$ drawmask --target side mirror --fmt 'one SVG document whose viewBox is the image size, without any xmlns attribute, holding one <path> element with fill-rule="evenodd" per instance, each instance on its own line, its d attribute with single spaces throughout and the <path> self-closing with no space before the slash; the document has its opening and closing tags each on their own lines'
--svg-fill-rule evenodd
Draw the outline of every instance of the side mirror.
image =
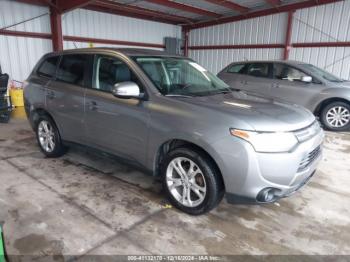
<svg viewBox="0 0 350 262">
<path fill-rule="evenodd" d="M 312 81 L 312 77 L 310 76 L 302 76 L 301 79 L 301 81 L 307 83 L 311 83 Z"/>
<path fill-rule="evenodd" d="M 140 90 L 139 86 L 136 83 L 128 81 L 127 82 L 123 82 L 115 84 L 113 89 L 112 90 L 113 95 L 119 98 L 126 98 L 124 99 L 133 98 L 140 98 L 141 96 Z"/>
</svg>

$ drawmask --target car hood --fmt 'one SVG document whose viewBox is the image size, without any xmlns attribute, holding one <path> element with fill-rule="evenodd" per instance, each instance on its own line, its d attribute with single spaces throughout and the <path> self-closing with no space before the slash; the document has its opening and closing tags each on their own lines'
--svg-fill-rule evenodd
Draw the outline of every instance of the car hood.
<svg viewBox="0 0 350 262">
<path fill-rule="evenodd" d="M 278 101 L 271 98 L 267 98 L 253 94 L 240 91 L 233 91 L 233 92 L 208 96 L 200 96 L 189 99 L 183 98 L 182 100 L 195 105 L 211 109 L 225 114 L 240 121 L 244 121 L 256 131 L 288 131 L 302 129 L 316 121 L 314 115 L 306 109 L 300 106 Z"/>
<path fill-rule="evenodd" d="M 350 81 L 345 81 L 340 83 L 339 82 L 338 87 L 346 88 L 350 88 Z"/>
</svg>

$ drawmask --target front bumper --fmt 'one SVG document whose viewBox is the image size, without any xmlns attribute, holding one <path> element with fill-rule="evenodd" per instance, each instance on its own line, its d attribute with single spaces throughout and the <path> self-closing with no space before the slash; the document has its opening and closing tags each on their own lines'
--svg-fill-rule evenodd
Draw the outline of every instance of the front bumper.
<svg viewBox="0 0 350 262">
<path fill-rule="evenodd" d="M 280 198 L 289 196 L 298 190 L 309 181 L 314 174 L 319 162 L 322 158 L 322 145 L 324 137 L 323 131 L 321 131 L 310 139 L 298 145 L 293 152 L 281 153 L 257 153 L 251 145 L 245 141 L 238 138 L 232 137 L 226 138 L 214 144 L 219 160 L 219 167 L 223 176 L 226 190 L 226 197 L 228 202 L 237 204 L 239 203 L 250 204 L 273 202 Z M 275 197 L 269 200 L 262 200 L 261 195 L 264 190 L 273 189 Z"/>
<path fill-rule="evenodd" d="M 258 195 L 256 198 L 248 197 L 242 197 L 242 196 L 229 193 L 226 193 L 226 199 L 228 203 L 233 204 L 254 204 L 271 203 L 276 201 L 282 198 L 289 197 L 305 185 L 307 184 L 314 174 L 315 174 L 316 170 L 314 170 L 311 175 L 301 182 L 300 184 L 293 188 L 290 188 L 290 190 L 287 190 L 282 193 L 279 192 L 275 195 L 274 196 L 272 200 L 268 201 L 260 201 Z M 261 189 L 263 190 L 259 192 L 261 192 L 265 189 Z"/>
</svg>

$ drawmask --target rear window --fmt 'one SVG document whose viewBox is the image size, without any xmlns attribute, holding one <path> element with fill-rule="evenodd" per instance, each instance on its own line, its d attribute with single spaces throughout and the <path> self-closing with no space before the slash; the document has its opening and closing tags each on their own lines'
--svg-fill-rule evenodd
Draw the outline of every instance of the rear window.
<svg viewBox="0 0 350 262">
<path fill-rule="evenodd" d="M 40 66 L 37 71 L 37 73 L 38 75 L 50 78 L 53 78 L 56 72 L 57 65 L 59 58 L 58 56 L 54 56 L 56 57 L 51 57 L 46 59 Z"/>
<path fill-rule="evenodd" d="M 267 63 L 254 63 L 249 65 L 247 72 L 248 75 L 258 77 L 262 77 L 266 78 L 269 77 L 269 64 Z"/>
<path fill-rule="evenodd" d="M 71 84 L 83 86 L 84 84 L 84 76 L 85 66 L 88 62 L 87 59 L 87 55 L 82 55 L 78 54 L 80 55 L 66 55 L 62 56 L 62 57 L 59 67 L 58 67 L 56 80 L 59 81 L 65 82 Z"/>
</svg>

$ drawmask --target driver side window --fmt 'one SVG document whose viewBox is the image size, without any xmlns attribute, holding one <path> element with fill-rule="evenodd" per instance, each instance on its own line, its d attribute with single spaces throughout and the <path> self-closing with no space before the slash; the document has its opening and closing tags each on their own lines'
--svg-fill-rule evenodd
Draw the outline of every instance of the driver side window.
<svg viewBox="0 0 350 262">
<path fill-rule="evenodd" d="M 290 81 L 300 81 L 303 76 L 307 76 L 306 74 L 299 70 L 290 66 L 282 64 L 274 64 L 274 78 L 276 79 Z"/>
<path fill-rule="evenodd" d="M 93 84 L 93 88 L 99 90 L 106 92 L 111 92 L 115 84 L 123 82 L 134 82 L 141 88 L 141 84 L 137 77 L 125 62 L 113 57 L 103 56 L 96 56 L 95 60 L 94 71 Z"/>
</svg>

